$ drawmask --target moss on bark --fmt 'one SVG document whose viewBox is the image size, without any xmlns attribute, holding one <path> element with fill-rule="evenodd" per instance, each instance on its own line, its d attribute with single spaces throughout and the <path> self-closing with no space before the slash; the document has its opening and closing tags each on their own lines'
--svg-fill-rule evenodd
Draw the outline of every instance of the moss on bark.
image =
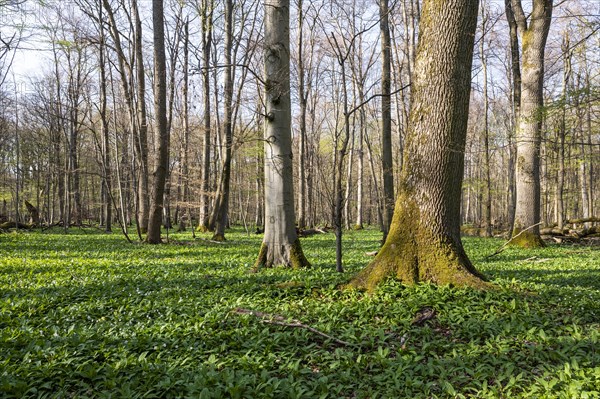
<svg viewBox="0 0 600 399">
<path fill-rule="evenodd" d="M 219 233 L 215 233 L 211 239 L 212 241 L 225 242 L 226 240 L 225 236 L 224 235 Z"/>
<path fill-rule="evenodd" d="M 535 248 L 541 248 L 546 246 L 545 242 L 541 238 L 540 236 L 531 231 L 524 231 L 520 229 L 516 228 L 513 231 L 513 238 L 510 242 L 510 245 L 522 248 L 530 249 Z"/>
<path fill-rule="evenodd" d="M 363 289 L 371 291 L 386 278 L 395 278 L 410 286 L 421 281 L 426 281 L 441 285 L 469 286 L 482 289 L 491 286 L 485 281 L 485 277 L 475 269 L 464 252 L 461 242 L 448 236 L 439 236 L 430 231 L 425 224 L 421 222 L 419 210 L 415 202 L 408 195 L 400 193 L 396 205 L 396 210 L 386 242 L 373 261 L 350 281 L 346 288 Z"/>
</svg>

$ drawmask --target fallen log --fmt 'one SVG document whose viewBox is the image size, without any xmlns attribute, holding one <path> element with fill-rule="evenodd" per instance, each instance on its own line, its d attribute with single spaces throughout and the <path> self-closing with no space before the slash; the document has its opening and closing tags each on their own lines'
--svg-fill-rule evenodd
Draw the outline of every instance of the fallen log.
<svg viewBox="0 0 600 399">
<path fill-rule="evenodd" d="M 0 224 L 0 229 L 5 230 L 11 229 L 14 228 L 24 229 L 28 230 L 32 228 L 32 227 L 33 226 L 22 223 L 17 223 L 13 221 L 10 221 Z"/>
<path fill-rule="evenodd" d="M 300 230 L 298 231 L 298 235 L 301 237 L 308 237 L 313 235 L 322 234 L 327 234 L 327 231 L 323 229 L 317 228 L 313 228 L 315 229 L 310 229 Z"/>
</svg>

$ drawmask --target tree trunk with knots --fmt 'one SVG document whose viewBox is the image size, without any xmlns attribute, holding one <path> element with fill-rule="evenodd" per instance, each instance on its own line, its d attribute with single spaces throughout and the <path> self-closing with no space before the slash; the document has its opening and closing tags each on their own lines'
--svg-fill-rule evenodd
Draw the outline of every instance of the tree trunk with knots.
<svg viewBox="0 0 600 399">
<path fill-rule="evenodd" d="M 282 265 L 294 268 L 310 266 L 304 255 L 296 232 L 295 225 L 291 131 L 290 78 L 289 23 L 289 0 L 265 0 L 265 45 L 264 49 L 266 109 L 264 139 L 265 157 L 265 235 L 259 255 L 255 265 L 255 269 Z"/>
</svg>

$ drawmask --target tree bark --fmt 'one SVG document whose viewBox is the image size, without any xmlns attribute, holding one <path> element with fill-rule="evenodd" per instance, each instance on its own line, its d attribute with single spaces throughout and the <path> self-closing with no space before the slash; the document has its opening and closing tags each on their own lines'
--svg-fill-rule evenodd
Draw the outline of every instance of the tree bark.
<svg viewBox="0 0 600 399">
<path fill-rule="evenodd" d="M 106 59 L 106 53 L 104 27 L 103 23 L 99 23 L 101 41 L 99 51 L 100 92 L 100 107 L 99 109 L 101 122 L 102 140 L 102 180 L 103 196 L 102 200 L 103 206 L 103 214 L 104 218 L 103 223 L 106 232 L 112 232 L 112 182 L 109 131 L 109 125 L 107 114 L 107 86 L 108 84 L 105 65 Z M 102 9 L 102 5 L 98 9 L 101 21 L 103 16 Z"/>
<path fill-rule="evenodd" d="M 488 74 L 487 55 L 485 54 L 486 32 L 488 28 L 487 24 L 489 17 L 487 13 L 485 0 L 481 4 L 481 27 L 482 35 L 480 41 L 480 51 L 483 73 L 484 120 L 484 133 L 483 137 L 484 145 L 484 168 L 485 190 L 485 198 L 484 221 L 485 231 L 486 237 L 492 237 L 492 215 L 491 172 L 491 156 L 489 146 L 489 107 L 488 84 Z"/>
<path fill-rule="evenodd" d="M 228 209 L 230 192 L 231 168 L 232 149 L 233 139 L 233 109 L 232 105 L 233 97 L 232 57 L 233 45 L 233 0 L 225 0 L 225 44 L 224 103 L 224 114 L 223 127 L 225 139 L 225 148 L 220 179 L 215 206 L 209 225 L 209 229 L 214 225 L 214 233 L 212 239 L 218 241 L 225 241 L 225 230 L 227 226 Z"/>
<path fill-rule="evenodd" d="M 165 185 L 168 168 L 169 134 L 167 120 L 166 62 L 164 36 L 164 23 L 163 0 L 153 0 L 152 5 L 154 40 L 154 71 L 155 77 L 154 86 L 156 129 L 156 135 L 157 149 L 155 157 L 155 168 L 153 174 L 153 182 L 150 203 L 150 215 L 146 240 L 148 243 L 157 244 L 161 242 L 161 231 Z"/>
<path fill-rule="evenodd" d="M 452 284 L 463 286 L 486 287 L 482 275 L 473 267 L 464 250 L 460 238 L 460 198 L 464 164 L 464 154 L 470 92 L 472 59 L 478 8 L 478 1 L 460 0 L 447 1 L 443 5 L 435 0 L 424 0 L 419 28 L 420 36 L 412 88 L 412 102 L 402 175 L 392 223 L 386 242 L 374 260 L 350 282 L 350 287 L 372 289 L 386 277 L 395 277 L 407 284 L 428 281 L 438 284 Z"/>
<path fill-rule="evenodd" d="M 305 82 L 306 78 L 306 73 L 304 59 L 304 19 L 303 0 L 298 0 L 297 4 L 298 10 L 298 90 L 300 110 L 299 121 L 299 141 L 298 146 L 299 150 L 298 172 L 298 227 L 303 230 L 306 226 L 306 136 L 307 130 L 306 126 L 307 110 L 308 93 Z"/>
<path fill-rule="evenodd" d="M 138 220 L 140 224 L 140 232 L 145 233 L 148 229 L 150 207 L 149 170 L 148 159 L 149 155 L 148 146 L 148 132 L 146 108 L 146 94 L 145 71 L 142 47 L 142 25 L 137 4 L 137 0 L 131 2 L 135 26 L 134 37 L 137 89 L 137 131 L 134 131 L 135 146 L 138 154 L 138 201 L 139 205 Z"/>
<path fill-rule="evenodd" d="M 522 60 L 521 69 L 521 98 L 516 136 L 517 145 L 516 174 L 516 200 L 515 219 L 512 233 L 513 237 L 530 227 L 535 226 L 517 238 L 511 244 L 523 247 L 539 247 L 544 245 L 539 233 L 541 199 L 540 166 L 541 128 L 543 105 L 544 51 L 551 20 L 553 0 L 534 0 L 529 22 L 523 10 L 521 0 L 512 0 L 512 10 L 514 14 L 517 29 L 520 35 Z"/>
<path fill-rule="evenodd" d="M 566 111 L 568 100 L 568 89 L 571 73 L 570 47 L 568 33 L 565 33 L 562 44 L 563 60 L 564 64 L 563 71 L 562 104 L 558 143 L 558 171 L 556 193 L 556 222 L 559 229 L 562 230 L 564 226 L 565 215 L 564 208 L 564 200 L 563 196 L 565 176 L 565 148 L 566 126 Z"/>
<path fill-rule="evenodd" d="M 211 108 L 210 93 L 211 89 L 210 84 L 210 66 L 212 39 L 213 15 L 213 4 L 212 0 L 203 0 L 201 6 L 202 49 L 202 71 L 203 93 L 204 108 L 203 125 L 203 137 L 202 170 L 199 224 L 200 230 L 204 231 L 208 230 L 209 216 L 209 204 L 210 200 L 209 196 L 210 188 L 210 164 L 211 142 Z"/>
<path fill-rule="evenodd" d="M 181 197 L 183 204 L 181 212 L 184 214 L 179 216 L 178 225 L 178 231 L 185 231 L 187 222 L 191 223 L 191 213 L 189 205 L 189 149 L 190 137 L 189 114 L 189 19 L 184 23 L 183 44 L 183 74 L 182 97 L 183 141 L 181 168 L 181 175 L 180 179 L 182 182 L 180 189 Z"/>
<path fill-rule="evenodd" d="M 391 43 L 389 25 L 389 8 L 388 4 L 389 0 L 380 0 L 379 5 L 382 58 L 382 79 L 381 83 L 382 97 L 381 101 L 382 117 L 381 127 L 383 182 L 383 243 L 386 240 L 390 227 L 394 211 L 394 178 L 393 173 L 392 140 L 391 105 Z"/>
<path fill-rule="evenodd" d="M 519 39 L 517 27 L 511 0 L 505 0 L 505 12 L 509 27 L 510 47 L 510 64 L 511 68 L 509 74 L 512 85 L 511 86 L 512 95 L 511 130 L 508 137 L 509 156 L 508 171 L 509 176 L 507 197 L 508 203 L 508 224 L 512 232 L 514 224 L 516 201 L 516 178 L 515 174 L 516 156 L 516 147 L 514 142 L 514 138 L 521 100 L 521 73 L 520 62 Z"/>
<path fill-rule="evenodd" d="M 261 249 L 254 269 L 282 265 L 294 268 L 309 266 L 301 247 L 295 227 L 292 150 L 291 139 L 290 69 L 289 20 L 289 0 L 265 0 L 265 52 L 264 56 L 265 72 L 266 115 L 265 124 L 265 233 Z"/>
</svg>

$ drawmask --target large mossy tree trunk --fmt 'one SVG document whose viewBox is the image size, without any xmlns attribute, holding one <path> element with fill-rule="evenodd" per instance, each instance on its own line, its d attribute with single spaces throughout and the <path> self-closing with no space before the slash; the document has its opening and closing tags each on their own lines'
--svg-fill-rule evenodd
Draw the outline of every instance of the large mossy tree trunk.
<svg viewBox="0 0 600 399">
<path fill-rule="evenodd" d="M 421 33 L 418 47 L 412 87 L 413 94 L 403 167 L 393 218 L 386 242 L 374 260 L 350 282 L 350 287 L 372 289 L 386 277 L 395 277 L 407 284 L 423 281 L 461 286 L 485 287 L 484 277 L 473 267 L 464 250 L 460 238 L 460 199 L 464 165 L 464 154 L 470 92 L 472 59 L 478 7 L 478 1 L 454 0 L 441 3 L 434 0 L 425 0 L 423 6 L 419 29 Z"/>
<path fill-rule="evenodd" d="M 264 48 L 266 108 L 265 129 L 264 135 L 265 141 L 265 233 L 261 249 L 254 269 L 283 265 L 298 268 L 310 265 L 304 255 L 295 228 L 295 221 L 291 129 L 290 78 L 289 21 L 289 0 L 265 0 L 265 44 Z"/>
<path fill-rule="evenodd" d="M 553 0 L 534 0 L 532 11 L 528 18 L 525 13 L 520 0 L 512 0 L 512 8 L 515 25 L 520 36 L 522 61 L 521 66 L 521 95 L 516 134 L 516 200 L 515 217 L 513 229 L 513 245 L 529 248 L 545 246 L 539 234 L 541 192 L 540 173 L 540 155 L 543 102 L 544 55 L 546 42 L 551 21 Z"/>
</svg>

